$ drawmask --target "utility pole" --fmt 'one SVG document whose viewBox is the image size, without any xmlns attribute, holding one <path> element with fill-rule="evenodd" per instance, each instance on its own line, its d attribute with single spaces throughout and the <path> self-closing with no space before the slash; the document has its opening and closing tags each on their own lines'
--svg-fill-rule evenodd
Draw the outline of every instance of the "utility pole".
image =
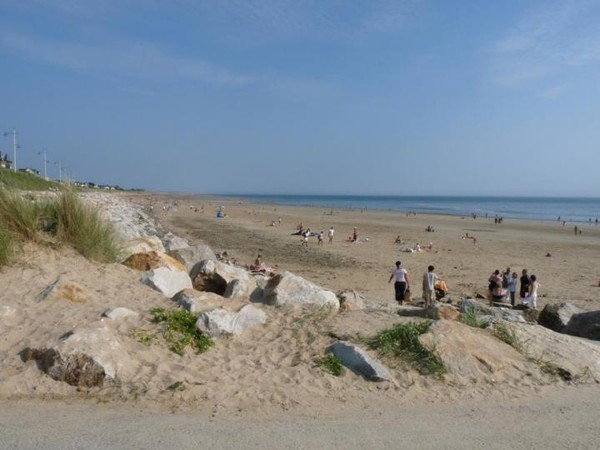
<svg viewBox="0 0 600 450">
<path fill-rule="evenodd" d="M 6 132 L 5 131 L 4 136 L 8 136 L 10 134 L 14 135 L 13 136 L 13 171 L 16 172 L 17 170 L 17 133 L 16 129 L 13 128 L 12 132 Z"/>
</svg>

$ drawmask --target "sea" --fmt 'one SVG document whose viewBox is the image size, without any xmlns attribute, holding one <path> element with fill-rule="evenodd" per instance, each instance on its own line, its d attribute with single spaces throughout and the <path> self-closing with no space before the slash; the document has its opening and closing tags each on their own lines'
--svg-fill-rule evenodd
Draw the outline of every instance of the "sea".
<svg viewBox="0 0 600 450">
<path fill-rule="evenodd" d="M 499 197 L 477 196 L 372 196 L 350 195 L 219 195 L 221 197 L 233 198 L 248 202 L 282 205 L 319 207 L 329 209 L 360 210 L 373 210 L 461 216 L 498 217 L 513 219 L 548 222 L 553 221 L 565 221 L 569 223 L 596 223 L 600 218 L 600 198 L 536 197 Z"/>
</svg>

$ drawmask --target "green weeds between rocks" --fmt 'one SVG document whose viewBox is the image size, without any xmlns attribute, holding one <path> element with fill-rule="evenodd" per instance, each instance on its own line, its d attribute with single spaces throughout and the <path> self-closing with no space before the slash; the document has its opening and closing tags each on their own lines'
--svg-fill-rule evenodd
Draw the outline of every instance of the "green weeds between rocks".
<svg viewBox="0 0 600 450">
<path fill-rule="evenodd" d="M 138 342 L 145 346 L 149 347 L 153 343 L 157 336 L 155 334 L 141 328 L 133 329 L 132 337 Z"/>
<path fill-rule="evenodd" d="M 321 358 L 316 359 L 315 362 L 317 366 L 327 373 L 336 376 L 341 376 L 344 370 L 342 365 L 340 361 L 334 354 L 329 354 Z"/>
<path fill-rule="evenodd" d="M 419 336 L 428 332 L 432 322 L 410 322 L 406 324 L 399 324 L 390 329 L 382 331 L 368 342 L 369 348 L 378 350 L 379 354 L 383 356 L 394 356 L 402 358 L 407 361 L 421 373 L 434 375 L 440 377 L 447 371 L 440 359 L 431 351 L 422 346 L 419 340 Z"/>
<path fill-rule="evenodd" d="M 180 356 L 184 354 L 186 347 L 191 346 L 195 349 L 197 353 L 201 353 L 207 350 L 214 344 L 213 340 L 208 336 L 204 335 L 196 326 L 197 316 L 185 310 L 170 310 L 168 311 L 163 308 L 154 308 L 150 311 L 153 316 L 153 322 L 158 323 L 166 322 L 166 327 L 163 332 L 163 336 L 169 345 L 169 349 Z"/>
</svg>

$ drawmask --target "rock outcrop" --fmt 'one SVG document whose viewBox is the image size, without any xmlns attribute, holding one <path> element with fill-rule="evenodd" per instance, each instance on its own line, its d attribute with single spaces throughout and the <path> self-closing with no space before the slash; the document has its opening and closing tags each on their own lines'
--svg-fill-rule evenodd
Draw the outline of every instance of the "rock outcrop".
<svg viewBox="0 0 600 450">
<path fill-rule="evenodd" d="M 567 325 L 563 331 L 564 333 L 589 339 L 600 341 L 600 311 L 591 311 L 572 315 Z"/>
<path fill-rule="evenodd" d="M 276 275 L 269 280 L 264 290 L 264 302 L 267 304 L 280 306 L 287 305 L 303 305 L 310 304 L 322 307 L 330 308 L 335 310 L 339 310 L 339 302 L 335 293 L 325 290 L 314 284 L 304 279 L 289 272 L 283 272 L 285 273 Z"/>
<path fill-rule="evenodd" d="M 186 266 L 177 260 L 166 254 L 161 252 L 151 251 L 152 252 L 140 253 L 135 253 L 121 263 L 132 269 L 140 271 L 147 271 L 162 267 L 166 267 L 185 272 L 187 272 Z"/>
<path fill-rule="evenodd" d="M 118 307 L 116 308 L 110 309 L 104 312 L 102 316 L 112 320 L 116 320 L 121 319 L 127 317 L 135 317 L 140 315 L 136 312 L 124 307 Z"/>
<path fill-rule="evenodd" d="M 196 323 L 197 328 L 211 337 L 219 337 L 227 335 L 239 336 L 247 329 L 264 324 L 267 320 L 267 316 L 263 311 L 252 305 L 246 305 L 237 312 L 231 312 L 224 309 L 216 309 L 202 313 L 199 317 Z"/>
<path fill-rule="evenodd" d="M 213 292 L 220 295 L 225 295 L 230 283 L 237 280 L 236 286 L 232 286 L 229 290 L 228 295 L 230 299 L 233 295 L 249 297 L 256 287 L 256 284 L 245 269 L 218 261 L 206 260 L 197 264 L 190 273 L 194 288 L 201 291 Z"/>
<path fill-rule="evenodd" d="M 559 303 L 555 304 L 547 304 L 540 313 L 538 319 L 538 323 L 543 326 L 557 332 L 563 332 L 569 322 L 574 314 L 584 313 L 584 311 L 577 307 L 569 303 Z"/>
<path fill-rule="evenodd" d="M 124 261 L 132 255 L 139 253 L 146 253 L 150 252 L 165 253 L 165 249 L 160 239 L 156 236 L 147 236 L 143 237 L 138 237 L 127 241 L 121 244 L 120 261 Z"/>
<path fill-rule="evenodd" d="M 184 239 L 169 232 L 163 236 L 162 241 L 164 247 L 167 252 L 171 252 L 176 250 L 183 249 L 189 247 L 188 242 Z"/>
<path fill-rule="evenodd" d="M 162 293 L 167 297 L 171 298 L 176 294 L 184 289 L 191 289 L 193 286 L 190 278 L 187 272 L 173 269 L 168 267 L 159 267 L 159 268 L 146 272 L 141 281 L 145 284 Z"/>
<path fill-rule="evenodd" d="M 205 260 L 216 261 L 217 259 L 213 251 L 208 245 L 202 244 L 190 246 L 169 251 L 169 255 L 171 256 L 186 266 L 186 269 L 190 274 L 195 265 Z"/>
<path fill-rule="evenodd" d="M 176 294 L 172 299 L 183 309 L 194 314 L 217 308 L 222 307 L 225 301 L 223 297 L 217 294 L 209 292 L 201 292 L 194 289 L 185 289 Z"/>
</svg>

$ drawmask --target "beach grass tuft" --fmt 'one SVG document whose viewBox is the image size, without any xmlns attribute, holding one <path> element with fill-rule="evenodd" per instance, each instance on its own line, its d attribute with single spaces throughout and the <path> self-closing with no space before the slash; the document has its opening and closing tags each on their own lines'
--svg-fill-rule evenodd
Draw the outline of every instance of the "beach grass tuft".
<svg viewBox="0 0 600 450">
<path fill-rule="evenodd" d="M 344 370 L 340 360 L 333 354 L 329 354 L 323 357 L 315 359 L 315 364 L 325 372 L 335 376 L 340 376 L 343 374 Z"/>
<path fill-rule="evenodd" d="M 497 338 L 511 346 L 524 355 L 526 352 L 523 343 L 519 340 L 514 331 L 502 323 L 497 323 L 499 324 L 495 324 L 492 330 L 493 333 Z"/>
<path fill-rule="evenodd" d="M 407 361 L 421 373 L 434 375 L 439 378 L 447 371 L 439 358 L 431 351 L 422 346 L 419 340 L 419 336 L 428 332 L 432 322 L 426 321 L 424 322 L 411 322 L 404 324 L 398 324 L 391 328 L 383 331 L 378 334 L 368 342 L 369 348 L 378 350 L 379 354 L 383 356 L 392 356 L 399 357 Z"/>
<path fill-rule="evenodd" d="M 115 233 L 111 225 L 103 221 L 96 211 L 82 202 L 72 190 L 66 190 L 60 196 L 56 205 L 57 236 L 61 240 L 71 245 L 80 253 L 87 258 L 100 262 L 116 262 L 119 252 Z"/>
<path fill-rule="evenodd" d="M 153 323 L 161 323 L 165 322 L 166 326 L 163 332 L 163 336 L 167 342 L 171 351 L 181 356 L 184 354 L 186 348 L 190 346 L 195 349 L 197 353 L 202 353 L 209 349 L 214 343 L 210 337 L 205 335 L 196 326 L 197 316 L 185 310 L 166 310 L 163 308 L 153 308 L 151 311 Z"/>
<path fill-rule="evenodd" d="M 12 235 L 0 222 L 0 267 L 8 265 L 11 261 L 14 249 L 14 240 Z"/>
<path fill-rule="evenodd" d="M 490 323 L 489 321 L 478 318 L 480 317 L 473 311 L 468 311 L 461 314 L 461 322 L 471 327 L 484 329 L 489 327 Z"/>
<path fill-rule="evenodd" d="M 42 204 L 31 199 L 25 197 L 16 191 L 4 189 L 0 189 L 0 221 L 6 229 L 22 239 L 26 241 L 38 241 L 40 237 L 40 222 L 46 209 Z"/>
</svg>

